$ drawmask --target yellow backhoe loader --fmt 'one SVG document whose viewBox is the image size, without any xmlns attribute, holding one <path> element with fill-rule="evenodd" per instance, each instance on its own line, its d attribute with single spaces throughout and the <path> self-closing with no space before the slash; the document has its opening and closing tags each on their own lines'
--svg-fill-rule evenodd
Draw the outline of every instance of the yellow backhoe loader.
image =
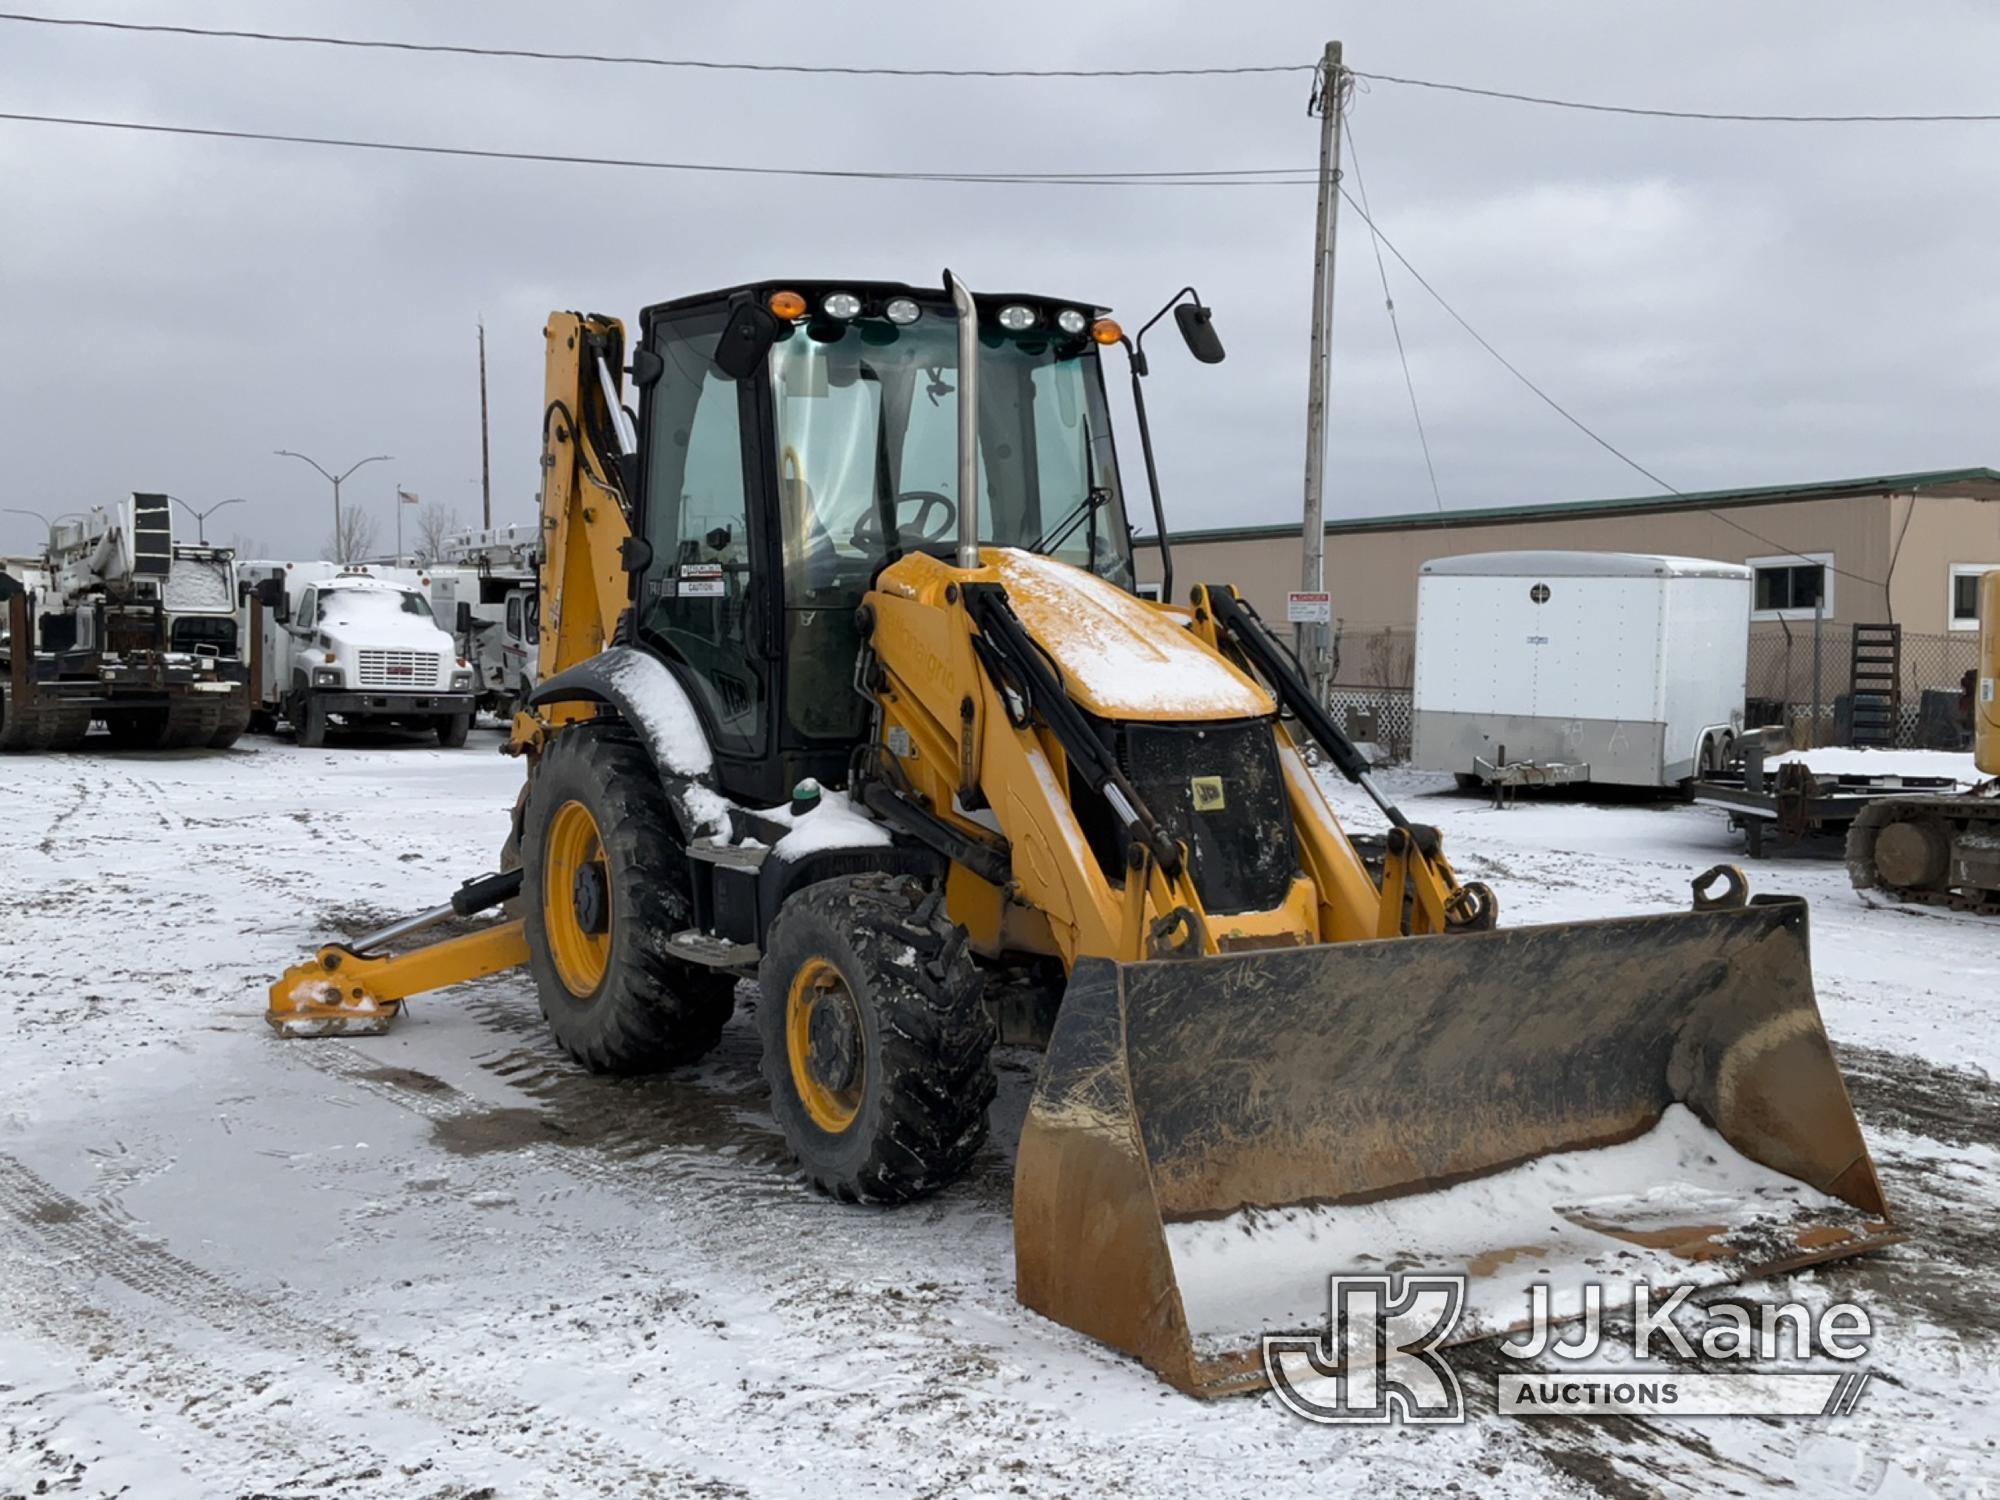
<svg viewBox="0 0 2000 1500">
<path fill-rule="evenodd" d="M 702 1056 L 751 977 L 774 1116 L 808 1179 L 837 1198 L 895 1204 L 951 1183 L 985 1140 L 996 1040 L 1045 1044 L 1014 1178 L 1018 1295 L 1028 1306 L 1140 1357 L 1182 1390 L 1212 1395 L 1264 1382 L 1258 1337 L 1325 1325 L 1331 1257 L 1365 1214 L 1365 1263 L 1460 1273 L 1494 1293 L 1471 1333 L 1505 1326 L 1524 1270 L 1571 1280 L 1653 1260 L 1712 1281 L 1849 1254 L 1896 1237 L 1813 999 L 1802 902 L 1748 899 L 1735 872 L 1697 882 L 1694 912 L 1504 929 L 1491 891 L 1456 878 L 1437 835 L 1388 801 L 1281 644 L 1230 586 L 1197 584 L 1181 604 L 1139 598 L 1100 355 L 1127 350 L 1158 521 L 1136 341 L 1094 305 L 1038 296 L 976 296 L 949 274 L 943 287 L 795 281 L 742 286 L 647 308 L 635 343 L 615 318 L 562 312 L 549 318 L 542 466 L 541 678 L 511 736 L 528 769 L 505 872 L 467 883 L 449 903 L 355 943 L 329 945 L 271 987 L 270 1020 L 285 1035 L 383 1030 L 411 994 L 526 964 L 557 1043 L 592 1070 L 651 1070 Z M 1309 749 L 1363 789 L 1387 825 L 1378 870 L 1342 829 L 1309 768 Z M 1188 288 L 1169 305 L 1194 356 L 1223 357 L 1206 309 Z M 415 950 L 402 941 L 452 917 L 507 905 L 519 917 Z M 1000 963 L 1056 975 L 1046 992 L 985 993 Z M 1467 1189 L 1485 1196 L 1440 1236 L 1436 1208 Z"/>
</svg>

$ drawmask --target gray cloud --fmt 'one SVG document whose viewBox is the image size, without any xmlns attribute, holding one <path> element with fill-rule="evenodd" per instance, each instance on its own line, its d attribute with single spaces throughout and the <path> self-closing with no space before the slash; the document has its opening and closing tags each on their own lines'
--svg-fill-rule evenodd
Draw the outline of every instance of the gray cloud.
<svg viewBox="0 0 2000 1500">
<path fill-rule="evenodd" d="M 296 447 L 332 465 L 388 451 L 349 491 L 389 528 L 394 484 L 477 512 L 475 319 L 488 323 L 497 519 L 526 519 L 535 485 L 543 313 L 557 306 L 624 312 L 687 291 L 788 272 L 931 280 L 946 263 L 978 282 L 1093 297 L 1140 317 L 1190 279 L 1215 306 L 1231 359 L 1211 370 L 1166 350 L 1150 388 L 1172 523 L 1194 526 L 1295 516 L 1301 482 L 1311 189 L 1070 189 L 801 182 L 418 159 L 0 124 L 0 429 L 9 439 L 12 504 L 62 510 L 140 488 L 255 499 L 217 519 L 260 551 L 312 551 L 331 517 L 325 484 L 270 449 Z M 2000 127 L 1757 127 L 1606 119 L 1375 85 L 1357 96 L 1354 128 L 1368 194 L 1383 228 L 1476 326 L 1579 415 L 1671 483 L 1692 488 L 1994 461 L 1989 419 L 1999 323 L 1990 183 Z M 539 150 L 802 165 L 974 170 L 1285 166 L 1314 159 L 1304 79 L 976 82 L 717 75 L 378 54 L 0 26 L 0 95 L 9 109 Z M 1352 66 L 1595 99 L 1759 110 L 1979 108 L 1988 97 L 2000 19 L 1968 4 L 1907 14 L 1826 5 L 1689 3 L 1658 11 L 1584 4 L 1365 6 L 1329 21 L 1324 7 L 1020 3 L 958 27 L 933 5 L 703 7 L 573 4 L 556 27 L 546 6 L 448 0 L 419 8 L 299 3 L 282 9 L 286 29 L 678 54 L 911 64 L 1130 65 L 1311 59 L 1336 23 Z M 1647 483 L 1565 425 L 1494 364 L 1391 262 L 1390 279 L 1448 507 L 1646 491 Z M 1342 214 L 1329 504 L 1333 514 L 1425 509 L 1431 501 L 1364 225 Z M 271 25 L 269 6 L 205 5 L 200 24 Z M 135 0 L 91 0 L 71 13 L 153 19 Z M 0 516 L 0 549 L 30 545 L 32 523 Z"/>
</svg>

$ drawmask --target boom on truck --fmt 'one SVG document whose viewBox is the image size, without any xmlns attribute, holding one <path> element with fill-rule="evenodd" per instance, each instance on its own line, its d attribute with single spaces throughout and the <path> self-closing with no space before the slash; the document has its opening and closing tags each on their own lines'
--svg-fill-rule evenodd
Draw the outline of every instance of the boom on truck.
<svg viewBox="0 0 2000 1500">
<path fill-rule="evenodd" d="M 164 494 L 134 493 L 124 500 L 53 524 L 39 569 L 0 572 L 0 751 L 68 750 L 81 744 L 93 721 L 103 721 L 114 747 L 142 749 L 227 748 L 248 724 L 249 704 L 236 620 L 236 570 L 232 550 L 174 541 L 170 498 Z"/>
<path fill-rule="evenodd" d="M 1184 1390 L 1208 1395 L 1260 1385 L 1259 1334 L 1325 1325 L 1328 1265 L 1300 1231 L 1361 1205 L 1380 1262 L 1465 1273 L 1482 1332 L 1526 1313 L 1519 1279 L 1541 1268 L 1555 1284 L 1661 1265 L 1712 1281 L 1854 1253 L 1897 1237 L 1813 1001 L 1802 901 L 1750 901 L 1733 870 L 1696 881 L 1696 911 L 1507 929 L 1489 890 L 1457 878 L 1438 834 L 1395 807 L 1252 608 L 1228 585 L 1198 582 L 1179 605 L 1138 599 L 1100 355 L 1140 347 L 1100 307 L 1042 296 L 976 296 L 949 274 L 943 291 L 896 283 L 787 281 L 743 285 L 646 308 L 634 344 L 614 317 L 558 312 L 546 324 L 541 679 L 513 731 L 528 772 L 510 844 L 519 869 L 469 882 L 449 902 L 355 943 L 326 945 L 271 986 L 269 1018 L 285 1034 L 383 1030 L 411 994 L 525 964 L 557 1043 L 591 1069 L 622 1073 L 693 1061 L 713 1045 L 750 977 L 774 1118 L 809 1180 L 836 1198 L 891 1204 L 932 1193 L 962 1174 L 986 1138 L 996 1040 L 1046 1043 L 1014 1170 L 1017 1295 L 1031 1308 L 1131 1352 Z M 1380 876 L 1360 856 L 1307 765 L 1310 745 L 1359 788 L 1387 827 Z M 1442 1212 L 1431 1195 L 1518 1170 L 1513 1217 Z M 1534 1173 L 1544 1159 L 1598 1149 L 1600 1190 L 1580 1204 Z M 400 944 L 438 923 L 515 900 L 521 916 L 411 950 Z M 1198 359 L 1222 358 L 1206 307 L 1176 298 L 1175 317 Z M 986 987 L 1003 962 L 1052 976 L 1040 995 Z"/>
</svg>

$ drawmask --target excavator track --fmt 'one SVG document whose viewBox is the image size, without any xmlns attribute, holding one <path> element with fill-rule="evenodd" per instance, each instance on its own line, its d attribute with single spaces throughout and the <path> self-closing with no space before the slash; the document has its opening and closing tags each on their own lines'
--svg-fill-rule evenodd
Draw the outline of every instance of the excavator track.
<svg viewBox="0 0 2000 1500">
<path fill-rule="evenodd" d="M 73 749 L 87 734 L 92 716 L 90 707 L 45 699 L 18 706 L 10 690 L 0 689 L 0 752 L 33 753 Z"/>
<path fill-rule="evenodd" d="M 1878 891 L 1899 900 L 2000 917 L 2000 781 L 1972 793 L 1958 796 L 1916 796 L 1884 799 L 1862 809 L 1849 828 L 1845 858 L 1853 885 L 1861 891 Z"/>
</svg>

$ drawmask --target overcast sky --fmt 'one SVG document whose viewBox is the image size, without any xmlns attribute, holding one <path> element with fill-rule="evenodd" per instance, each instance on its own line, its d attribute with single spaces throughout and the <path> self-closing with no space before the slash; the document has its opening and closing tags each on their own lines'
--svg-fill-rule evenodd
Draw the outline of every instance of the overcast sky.
<svg viewBox="0 0 2000 1500">
<path fill-rule="evenodd" d="M 211 521 L 210 536 L 262 555 L 314 556 L 331 527 L 328 486 L 274 448 L 297 448 L 335 469 L 377 452 L 346 492 L 391 530 L 395 484 L 478 517 L 476 319 L 487 321 L 496 521 L 532 516 L 545 311 L 558 306 L 634 315 L 646 302 L 742 280 L 822 274 L 932 282 L 947 263 L 974 284 L 1095 299 L 1136 323 L 1189 280 L 1213 306 L 1230 358 L 1204 368 L 1164 341 L 1149 389 L 1172 527 L 1295 520 L 1301 494 L 1313 203 L 1310 187 L 1144 189 L 837 183 L 445 160 L 0 123 L 0 432 L 7 440 L 5 504 L 52 513 L 158 488 L 201 502 L 249 496 Z M 1687 490 L 2000 462 L 1991 416 L 2000 346 L 1998 125 L 1805 126 L 1684 123 L 1586 115 L 1374 83 L 1356 96 L 1352 119 L 1364 182 L 1380 225 L 1463 315 L 1556 398 L 1670 484 Z M 38 0 L 45 13 L 516 46 L 806 62 L 1048 67 L 1310 62 L 1338 34 L 1353 68 L 1627 104 L 1776 112 L 2000 111 L 2000 11 L 1968 4 L 1408 4 L 1037 3 L 974 11 L 931 3 L 705 5 L 493 0 L 277 4 Z M 976 81 L 718 74 L 127 35 L 0 23 L 0 109 L 498 148 L 868 169 L 1079 171 L 1311 166 L 1317 149 L 1305 74 L 1208 79 Z M 1560 420 L 1492 361 L 1391 261 L 1390 278 L 1447 508 L 1646 492 L 1653 487 Z M 1422 510 L 1433 503 L 1364 224 L 1342 215 L 1335 329 L 1328 515 Z M 0 515 L 0 551 L 36 546 L 36 523 Z M 1128 490 L 1141 479 L 1118 380 Z"/>
</svg>

